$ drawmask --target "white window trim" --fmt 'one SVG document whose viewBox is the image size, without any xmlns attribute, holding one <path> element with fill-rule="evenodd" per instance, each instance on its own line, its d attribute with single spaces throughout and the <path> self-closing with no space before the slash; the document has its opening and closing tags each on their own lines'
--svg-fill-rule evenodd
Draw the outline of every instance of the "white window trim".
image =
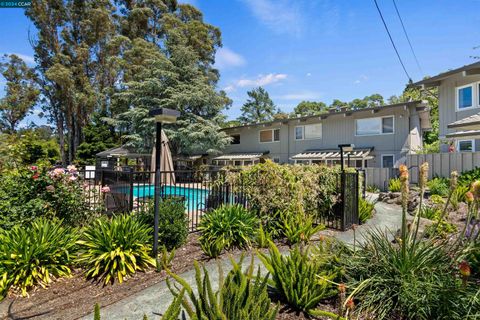
<svg viewBox="0 0 480 320">
<path fill-rule="evenodd" d="M 479 103 L 477 95 L 478 93 L 476 88 L 478 87 L 477 83 L 471 83 L 466 85 L 460 86 L 455 88 L 455 102 L 456 112 L 459 112 L 472 109 L 479 108 Z M 472 89 L 472 106 L 463 108 L 459 108 L 459 91 L 462 89 L 467 88 L 469 87 L 473 88 Z"/>
<path fill-rule="evenodd" d="M 381 168 L 385 168 L 384 165 L 384 160 L 383 158 L 387 156 L 391 156 L 393 160 L 393 164 L 392 169 L 395 165 L 395 155 L 393 154 L 381 154 Z"/>
<path fill-rule="evenodd" d="M 460 140 L 457 140 L 456 144 L 456 148 L 457 152 L 475 152 L 476 148 L 475 144 L 475 140 L 473 139 L 464 139 Z M 466 141 L 470 141 L 472 144 L 472 150 L 470 151 L 464 151 L 460 150 L 460 142 L 464 142 Z"/>
<path fill-rule="evenodd" d="M 300 141 L 305 140 L 305 126 L 295 126 L 294 132 L 294 136 L 296 141 Z M 302 128 L 302 138 L 300 139 L 297 138 L 296 133 L 297 128 Z"/>
<path fill-rule="evenodd" d="M 361 137 L 376 136 L 387 135 L 391 135 L 395 134 L 395 124 L 396 122 L 395 117 L 394 115 L 391 115 L 387 116 L 373 117 L 365 118 L 361 118 L 355 119 L 355 129 L 354 127 L 355 133 L 355 137 Z M 393 131 L 390 133 L 368 134 L 362 135 L 358 135 L 357 132 L 357 120 L 370 119 L 375 119 L 377 118 L 382 118 L 380 119 L 387 118 L 393 118 Z M 382 130 L 383 128 L 383 119 L 382 121 Z"/>
<path fill-rule="evenodd" d="M 280 133 L 282 132 L 279 132 L 279 140 L 277 141 L 274 140 L 274 131 L 276 130 L 280 130 L 280 128 L 274 128 L 270 129 L 265 129 L 259 130 L 258 135 L 258 139 L 259 143 L 276 143 L 280 142 Z M 272 141 L 268 141 L 262 142 L 260 139 L 262 130 L 263 131 L 272 131 Z"/>
</svg>

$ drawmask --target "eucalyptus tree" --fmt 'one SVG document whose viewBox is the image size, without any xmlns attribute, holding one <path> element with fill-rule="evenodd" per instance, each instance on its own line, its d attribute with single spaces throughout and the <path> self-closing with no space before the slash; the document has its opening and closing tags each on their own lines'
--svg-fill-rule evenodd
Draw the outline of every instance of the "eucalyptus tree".
<svg viewBox="0 0 480 320">
<path fill-rule="evenodd" d="M 0 99 L 0 130 L 10 133 L 15 133 L 18 125 L 31 111 L 38 98 L 39 92 L 35 81 L 36 77 L 35 72 L 32 68 L 29 68 L 25 62 L 21 58 L 13 54 L 11 55 L 5 55 L 0 65 L 0 72 L 6 82 L 5 87 L 5 96 Z"/>
</svg>

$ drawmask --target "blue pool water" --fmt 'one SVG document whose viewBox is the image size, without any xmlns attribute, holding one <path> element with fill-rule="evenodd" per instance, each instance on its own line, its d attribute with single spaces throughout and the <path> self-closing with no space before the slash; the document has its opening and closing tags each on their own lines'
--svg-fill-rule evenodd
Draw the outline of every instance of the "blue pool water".
<svg viewBox="0 0 480 320">
<path fill-rule="evenodd" d="M 205 208 L 206 203 L 209 191 L 206 189 L 190 188 L 186 187 L 172 186 L 162 186 L 162 196 L 180 196 L 185 198 L 185 206 L 188 211 L 200 210 Z M 133 187 L 133 196 L 139 198 L 150 197 L 154 197 L 155 189 L 154 185 L 138 185 Z"/>
</svg>

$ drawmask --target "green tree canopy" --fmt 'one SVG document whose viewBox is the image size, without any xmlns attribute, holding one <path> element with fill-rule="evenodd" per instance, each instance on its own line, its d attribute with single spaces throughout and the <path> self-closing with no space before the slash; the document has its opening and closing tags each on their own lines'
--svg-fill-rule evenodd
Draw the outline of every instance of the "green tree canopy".
<svg viewBox="0 0 480 320">
<path fill-rule="evenodd" d="M 276 107 L 272 100 L 269 96 L 268 92 L 262 87 L 259 87 L 247 92 L 248 98 L 246 102 L 241 109 L 242 115 L 237 119 L 243 123 L 255 123 L 269 121 L 273 120 L 274 116 L 276 112 Z"/>
<path fill-rule="evenodd" d="M 38 99 L 39 91 L 35 82 L 36 75 L 34 69 L 28 67 L 24 61 L 13 53 L 12 55 L 5 55 L 0 65 L 0 72 L 6 81 L 5 90 L 5 96 L 0 101 L 0 130 L 11 133 L 16 132 L 18 124 L 28 115 Z"/>
<path fill-rule="evenodd" d="M 322 102 L 302 101 L 294 108 L 293 115 L 296 116 L 298 115 L 303 116 L 314 115 L 319 114 L 326 111 L 327 110 L 327 106 L 326 104 Z"/>
</svg>

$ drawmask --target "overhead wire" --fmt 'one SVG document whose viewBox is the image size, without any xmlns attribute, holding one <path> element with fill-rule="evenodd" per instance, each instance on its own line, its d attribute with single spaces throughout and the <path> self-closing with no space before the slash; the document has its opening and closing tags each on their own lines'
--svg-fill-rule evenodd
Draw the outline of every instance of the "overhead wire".
<svg viewBox="0 0 480 320">
<path fill-rule="evenodd" d="M 406 29 L 405 24 L 404 26 L 403 20 L 397 6 L 395 0 L 392 0 L 398 17 L 399 19 L 406 38 L 410 47 L 418 68 L 422 75 L 423 75 L 423 71 L 420 64 L 414 49 L 407 32 Z"/>
<path fill-rule="evenodd" d="M 399 61 L 410 83 L 412 81 L 410 76 L 405 66 L 393 39 L 386 23 L 382 13 L 379 6 L 378 5 L 377 0 L 374 0 L 375 5 L 382 21 L 388 35 L 391 43 L 395 51 Z"/>
</svg>

